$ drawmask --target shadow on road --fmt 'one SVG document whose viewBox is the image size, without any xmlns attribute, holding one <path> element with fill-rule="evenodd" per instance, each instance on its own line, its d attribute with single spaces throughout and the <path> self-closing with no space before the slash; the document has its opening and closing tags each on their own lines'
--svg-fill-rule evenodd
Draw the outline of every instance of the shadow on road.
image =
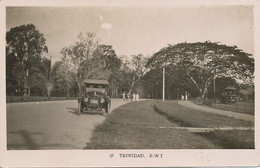
<svg viewBox="0 0 260 168">
<path fill-rule="evenodd" d="M 53 143 L 45 142 L 43 143 L 41 142 L 45 140 L 43 139 L 41 139 L 45 136 L 43 133 L 39 132 L 30 132 L 23 130 L 19 130 L 21 131 L 13 132 L 9 132 L 7 138 L 7 139 L 11 137 L 10 136 L 12 137 L 11 142 L 8 142 L 7 146 L 7 150 L 32 150 L 51 149 L 60 149 L 58 148 L 65 149 L 63 148 L 73 149 L 73 146 L 69 144 L 65 144 Z M 38 143 L 35 142 L 37 139 Z M 39 136 L 41 137 L 38 137 Z"/>
<path fill-rule="evenodd" d="M 67 108 L 69 111 L 68 112 L 78 115 L 77 112 L 78 114 L 78 108 Z"/>
<path fill-rule="evenodd" d="M 36 135 L 34 134 L 41 135 L 43 134 L 39 132 L 28 132 L 24 130 L 20 130 L 22 131 L 15 132 L 11 132 L 8 134 L 20 134 L 23 140 L 24 144 L 23 146 L 27 149 L 32 150 L 37 150 L 38 148 L 37 144 L 34 142 L 32 137 L 30 136 L 32 135 Z M 13 147 L 14 146 L 20 146 L 17 144 L 8 144 L 7 150 L 8 149 L 9 149 Z M 20 141 L 19 143 L 21 143 Z"/>
<path fill-rule="evenodd" d="M 90 112 L 85 113 L 87 112 L 83 113 L 80 114 L 82 115 L 87 115 L 85 114 L 90 115 L 97 115 L 106 116 L 104 117 L 108 116 L 103 112 L 94 112 L 88 111 Z M 76 115 L 78 115 L 78 108 L 66 108 L 70 111 L 67 111 Z"/>
</svg>

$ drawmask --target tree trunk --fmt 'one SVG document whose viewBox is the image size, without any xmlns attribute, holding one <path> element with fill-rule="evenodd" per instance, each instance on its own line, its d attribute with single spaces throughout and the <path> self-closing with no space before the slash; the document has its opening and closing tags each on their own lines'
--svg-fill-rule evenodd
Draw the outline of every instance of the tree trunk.
<svg viewBox="0 0 260 168">
<path fill-rule="evenodd" d="M 158 88 L 156 86 L 156 93 L 155 98 L 158 99 Z"/>
<path fill-rule="evenodd" d="M 179 100 L 179 87 L 177 87 L 177 100 Z"/>
<path fill-rule="evenodd" d="M 28 85 L 28 96 L 30 96 L 30 87 Z"/>
<path fill-rule="evenodd" d="M 29 73 L 29 69 L 27 67 L 26 73 L 26 77 L 27 83 L 28 87 L 27 85 L 28 89 L 28 96 L 30 96 L 30 87 L 28 81 Z"/>
<path fill-rule="evenodd" d="M 186 72 L 188 76 L 189 76 L 191 80 L 195 85 L 198 91 L 201 93 L 201 90 L 199 86 L 192 76 L 190 74 L 188 71 L 188 69 Z"/>
<path fill-rule="evenodd" d="M 23 78 L 23 96 L 27 96 L 25 94 L 25 84 L 27 84 L 28 86 L 27 77 L 26 79 L 27 75 L 27 68 L 25 71 L 24 69 L 23 65 L 24 67 L 24 62 L 22 59 L 22 64 Z"/>
<path fill-rule="evenodd" d="M 78 87 L 79 91 L 78 89 L 79 93 L 80 97 L 82 94 L 82 85 L 81 78 L 76 76 L 76 80 Z"/>
<path fill-rule="evenodd" d="M 135 80 L 136 76 L 134 73 L 134 76 L 132 80 L 132 81 L 129 92 L 131 95 L 132 90 L 134 86 L 138 81 L 139 80 Z"/>
<path fill-rule="evenodd" d="M 116 88 L 115 92 L 117 93 L 115 93 L 117 98 L 118 94 L 118 88 Z"/>
<path fill-rule="evenodd" d="M 80 81 L 77 82 L 77 83 L 79 90 L 79 95 L 82 95 L 82 85 Z"/>
<path fill-rule="evenodd" d="M 208 87 L 210 84 L 211 83 L 210 78 L 208 78 L 204 85 L 204 87 L 202 91 L 201 96 L 203 98 L 205 98 L 208 92 Z"/>
<path fill-rule="evenodd" d="M 66 90 L 67 92 L 67 96 L 65 97 L 69 98 L 70 97 L 69 90 L 69 83 L 67 81 L 67 86 Z"/>
</svg>

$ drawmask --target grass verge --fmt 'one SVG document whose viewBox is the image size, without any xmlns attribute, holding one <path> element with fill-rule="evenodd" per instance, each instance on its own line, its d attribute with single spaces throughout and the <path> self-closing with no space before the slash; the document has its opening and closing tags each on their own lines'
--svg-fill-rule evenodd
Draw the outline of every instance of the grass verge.
<svg viewBox="0 0 260 168">
<path fill-rule="evenodd" d="M 254 141 L 254 132 L 253 130 L 243 131 L 235 130 L 231 130 L 229 131 L 214 131 L 210 133 L 198 133 L 201 137 L 205 137 L 207 139 L 211 141 L 215 144 L 219 146 L 221 146 L 226 149 L 253 149 L 255 148 Z"/>
<path fill-rule="evenodd" d="M 158 112 L 166 116 L 170 120 L 177 122 L 179 125 L 189 127 L 209 127 L 207 128 L 216 127 L 254 127 L 254 125 L 252 122 L 236 119 L 222 115 L 196 110 L 185 107 L 182 106 L 177 103 L 177 101 L 157 101 L 155 107 Z"/>
<path fill-rule="evenodd" d="M 203 104 L 200 102 L 196 100 L 189 100 L 191 101 L 195 104 L 203 106 L 217 109 L 230 111 L 239 113 L 246 114 L 254 115 L 254 102 L 252 101 L 238 101 L 237 103 L 231 104 L 225 104 L 212 102 L 210 106 L 205 104 Z"/>
<path fill-rule="evenodd" d="M 96 128 L 90 143 L 89 143 L 85 149 L 217 149 L 220 147 L 212 143 L 211 141 L 200 136 L 197 136 L 184 130 L 180 130 L 169 128 L 160 128 L 160 126 L 169 126 L 173 127 L 178 125 L 166 119 L 166 117 L 159 114 L 154 111 L 154 106 L 157 101 L 151 100 L 146 101 L 132 102 L 124 105 L 114 110 L 112 114 L 108 116 L 108 117 L 104 123 Z"/>
<path fill-rule="evenodd" d="M 168 119 L 177 123 L 181 126 L 192 127 L 254 127 L 254 124 L 248 121 L 240 120 L 225 116 L 212 113 L 209 113 L 201 111 L 188 108 L 182 106 L 177 104 L 177 101 L 167 101 L 163 102 L 158 100 L 155 107 L 160 114 L 165 115 Z M 215 131 L 208 133 L 197 133 L 194 135 L 198 135 L 204 138 L 209 140 L 216 145 L 226 149 L 255 149 L 254 140 L 254 131 L 248 130 L 249 131 L 231 130 L 229 131 Z"/>
</svg>

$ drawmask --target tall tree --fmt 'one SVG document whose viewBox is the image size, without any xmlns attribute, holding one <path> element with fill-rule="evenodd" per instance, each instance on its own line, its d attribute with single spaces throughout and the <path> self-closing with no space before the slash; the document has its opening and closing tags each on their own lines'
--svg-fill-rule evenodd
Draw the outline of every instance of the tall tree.
<svg viewBox="0 0 260 168">
<path fill-rule="evenodd" d="M 102 44 L 98 46 L 94 53 L 94 57 L 97 57 L 101 59 L 103 63 L 105 69 L 108 69 L 112 71 L 116 71 L 120 68 L 121 64 L 121 61 L 117 56 L 115 52 L 115 51 L 111 45 L 108 45 Z"/>
<path fill-rule="evenodd" d="M 43 35 L 39 31 L 33 24 L 29 24 L 27 25 L 23 25 L 12 28 L 6 34 L 6 48 L 7 53 L 6 54 L 7 60 L 10 60 L 9 57 L 15 57 L 15 63 L 8 62 L 7 66 L 11 66 L 15 64 L 17 65 L 12 67 L 13 68 L 18 68 L 18 66 L 21 73 L 16 79 L 18 82 L 19 87 L 25 87 L 29 89 L 29 96 L 30 94 L 30 86 L 29 79 L 31 75 L 31 71 L 35 68 L 35 63 L 34 65 L 35 60 L 40 61 L 43 52 L 48 52 L 47 46 L 46 45 L 46 41 Z"/>
<path fill-rule="evenodd" d="M 74 74 L 67 69 L 65 65 L 64 65 L 62 61 L 57 61 L 59 62 L 55 62 L 55 63 L 52 67 L 51 74 L 52 72 L 53 76 L 54 85 L 56 84 L 58 88 L 58 90 L 62 89 L 63 90 L 66 92 L 66 97 L 70 97 L 70 90 L 72 87 L 75 80 Z"/>
<path fill-rule="evenodd" d="M 38 75 L 38 76 L 43 83 L 44 85 L 45 90 L 47 95 L 50 96 L 52 91 L 53 91 L 54 87 L 53 83 L 54 75 L 55 75 L 53 70 L 52 72 L 51 61 L 51 59 L 47 59 L 45 56 L 41 61 L 40 66 L 40 71 Z"/>
<path fill-rule="evenodd" d="M 106 68 L 108 65 L 106 61 L 106 56 L 108 55 L 102 55 L 103 59 L 99 59 L 102 57 L 98 54 L 98 40 L 95 34 L 89 32 L 85 34 L 81 33 L 78 36 L 78 41 L 74 44 L 69 47 L 64 47 L 61 51 L 62 56 L 63 54 L 62 61 L 63 63 L 66 68 L 71 72 L 75 74 L 75 76 L 78 86 L 80 95 L 82 93 L 83 80 L 87 78 L 104 79 L 108 79 L 109 75 L 112 74 L 110 70 Z"/>
<path fill-rule="evenodd" d="M 121 74 L 120 69 L 122 62 L 117 56 L 115 52 L 115 51 L 111 45 L 107 45 L 103 44 L 101 46 L 100 44 L 94 53 L 94 57 L 99 58 L 104 67 L 104 70 L 108 72 L 110 72 L 110 74 L 108 78 L 109 84 L 109 92 L 112 97 L 117 96 L 118 96 L 120 88 L 120 80 Z"/>
<path fill-rule="evenodd" d="M 187 43 L 181 43 L 174 45 L 170 45 L 162 49 L 156 53 L 149 59 L 148 64 L 148 68 L 158 68 L 164 66 L 177 66 L 182 69 L 182 70 L 192 82 L 195 88 L 200 94 L 203 98 L 207 94 L 209 85 L 213 80 L 213 78 L 228 77 L 234 78 L 238 81 L 246 83 L 253 83 L 254 75 L 254 60 L 250 54 L 246 53 L 239 49 L 235 46 L 229 46 L 222 44 L 205 41 L 207 42 Z"/>
<path fill-rule="evenodd" d="M 98 45 L 98 41 L 96 35 L 93 33 L 87 32 L 89 33 L 82 34 L 84 33 L 80 33 L 78 36 L 78 41 L 77 41 L 72 45 L 68 47 L 64 47 L 61 51 L 62 56 L 63 54 L 62 61 L 67 69 L 71 72 L 76 74 L 76 79 L 78 86 L 80 95 L 82 92 L 82 83 L 85 77 L 85 72 L 86 72 L 83 68 L 85 63 L 86 63 L 93 57 L 93 53 L 96 49 Z"/>
<path fill-rule="evenodd" d="M 135 85 L 139 82 L 140 82 L 141 78 L 143 77 L 147 70 L 147 68 L 145 67 L 148 60 L 149 59 L 142 54 L 137 54 L 139 55 L 133 55 L 131 61 L 130 65 L 129 63 L 130 74 L 132 77 L 130 83 L 129 93 L 131 93 L 132 90 Z"/>
</svg>

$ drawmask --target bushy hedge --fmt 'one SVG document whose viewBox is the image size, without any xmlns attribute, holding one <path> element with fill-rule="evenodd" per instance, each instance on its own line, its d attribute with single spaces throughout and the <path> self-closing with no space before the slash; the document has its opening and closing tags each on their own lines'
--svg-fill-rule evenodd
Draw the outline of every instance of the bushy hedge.
<svg viewBox="0 0 260 168">
<path fill-rule="evenodd" d="M 68 97 L 70 98 L 64 97 L 48 97 L 32 96 L 27 97 L 21 96 L 8 96 L 6 97 L 6 101 L 7 103 L 18 102 L 31 102 L 46 101 L 51 101 L 66 100 L 76 100 L 76 98 L 74 97 Z"/>
</svg>

